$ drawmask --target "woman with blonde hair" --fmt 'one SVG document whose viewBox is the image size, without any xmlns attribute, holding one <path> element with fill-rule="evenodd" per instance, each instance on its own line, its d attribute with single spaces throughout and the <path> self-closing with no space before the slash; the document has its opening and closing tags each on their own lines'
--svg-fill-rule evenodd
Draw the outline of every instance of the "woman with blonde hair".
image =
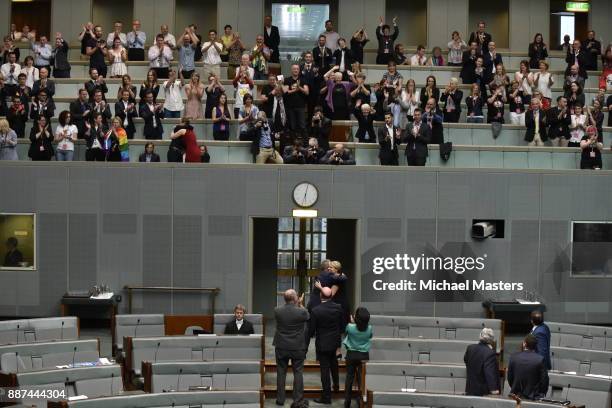
<svg viewBox="0 0 612 408">
<path fill-rule="evenodd" d="M 346 289 L 347 279 L 337 280 L 338 289 L 333 297 L 333 301 L 338 304 L 342 307 L 343 317 L 343 324 L 342 329 L 343 333 L 349 321 L 350 313 L 350 307 L 348 299 L 348 295 Z M 329 264 L 330 270 L 338 276 L 346 275 L 342 271 L 342 264 L 338 261 L 331 261 Z"/>
<path fill-rule="evenodd" d="M 0 160 L 19 160 L 17 152 L 17 136 L 15 132 L 10 128 L 9 123 L 6 119 L 0 119 Z"/>
<path fill-rule="evenodd" d="M 128 138 L 127 134 L 125 130 L 122 126 L 122 119 L 116 115 L 112 120 L 112 126 L 111 130 L 118 143 L 117 152 L 111 152 L 113 160 L 109 159 L 109 161 L 116 161 L 129 162 L 129 149 Z"/>
</svg>

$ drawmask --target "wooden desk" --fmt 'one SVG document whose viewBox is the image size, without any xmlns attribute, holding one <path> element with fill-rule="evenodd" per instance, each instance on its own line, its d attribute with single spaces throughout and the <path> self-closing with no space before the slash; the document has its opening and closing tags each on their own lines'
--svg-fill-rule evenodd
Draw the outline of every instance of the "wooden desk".
<svg viewBox="0 0 612 408">
<path fill-rule="evenodd" d="M 118 304 L 122 298 L 118 295 L 116 295 L 109 299 L 92 299 L 88 296 L 71 296 L 67 294 L 62 297 L 60 307 L 62 316 L 75 316 L 80 317 L 74 311 L 74 307 L 78 308 L 93 309 L 98 308 L 104 311 L 96 318 L 109 318 L 111 325 L 118 311 Z"/>
</svg>

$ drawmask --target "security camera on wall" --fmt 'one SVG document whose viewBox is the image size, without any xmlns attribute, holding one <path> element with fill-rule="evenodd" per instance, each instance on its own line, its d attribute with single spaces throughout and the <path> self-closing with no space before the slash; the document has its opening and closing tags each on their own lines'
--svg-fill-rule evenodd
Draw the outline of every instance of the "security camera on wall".
<svg viewBox="0 0 612 408">
<path fill-rule="evenodd" d="M 477 222 L 473 224 L 472 229 L 472 238 L 476 239 L 481 240 L 491 237 L 495 237 L 496 233 L 496 227 L 495 223 L 483 221 L 485 222 Z"/>
</svg>

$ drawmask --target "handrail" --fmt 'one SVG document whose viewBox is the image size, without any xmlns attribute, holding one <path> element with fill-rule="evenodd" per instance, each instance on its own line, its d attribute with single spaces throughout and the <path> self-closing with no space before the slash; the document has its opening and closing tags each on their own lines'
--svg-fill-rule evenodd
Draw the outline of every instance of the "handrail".
<svg viewBox="0 0 612 408">
<path fill-rule="evenodd" d="M 158 286 L 137 286 L 125 285 L 123 289 L 128 292 L 128 313 L 131 314 L 132 312 L 132 301 L 133 291 L 153 291 L 176 292 L 206 292 L 214 294 L 211 298 L 211 314 L 214 315 L 215 313 L 215 306 L 216 296 L 220 291 L 221 289 L 217 287 L 213 288 L 204 288 L 180 287 Z"/>
</svg>

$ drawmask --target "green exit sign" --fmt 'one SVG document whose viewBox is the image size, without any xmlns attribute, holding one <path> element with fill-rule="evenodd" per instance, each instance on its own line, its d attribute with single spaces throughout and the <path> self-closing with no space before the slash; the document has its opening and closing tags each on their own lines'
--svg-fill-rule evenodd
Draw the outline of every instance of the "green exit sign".
<svg viewBox="0 0 612 408">
<path fill-rule="evenodd" d="M 590 10 L 590 3 L 586 2 L 566 2 L 566 11 L 571 12 L 589 12 Z"/>
<path fill-rule="evenodd" d="M 287 12 L 290 13 L 305 13 L 306 9 L 302 6 L 296 5 L 294 6 L 292 5 L 287 7 Z"/>
</svg>

